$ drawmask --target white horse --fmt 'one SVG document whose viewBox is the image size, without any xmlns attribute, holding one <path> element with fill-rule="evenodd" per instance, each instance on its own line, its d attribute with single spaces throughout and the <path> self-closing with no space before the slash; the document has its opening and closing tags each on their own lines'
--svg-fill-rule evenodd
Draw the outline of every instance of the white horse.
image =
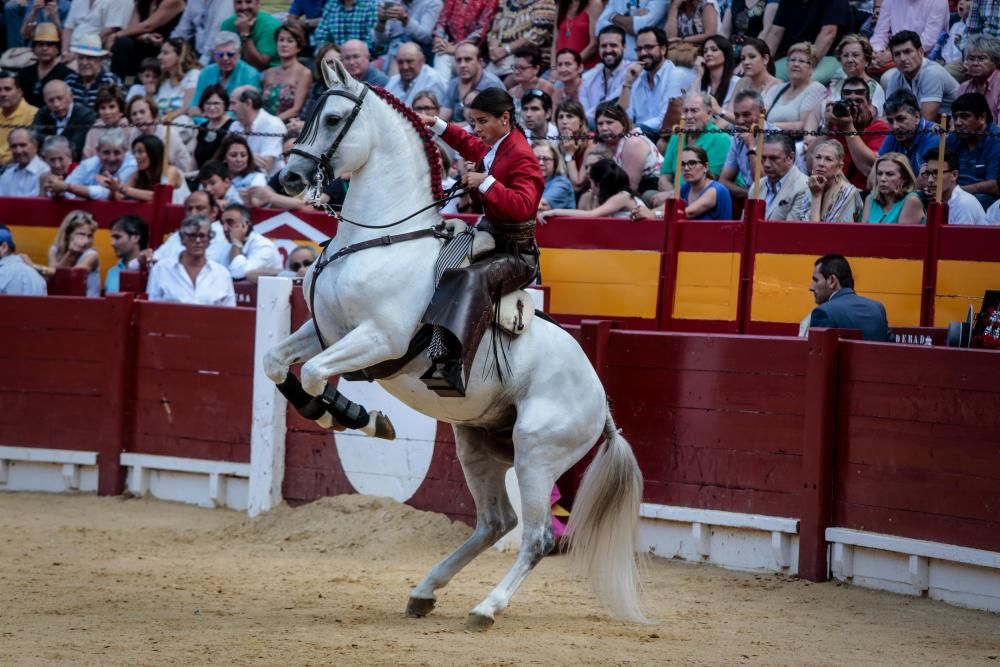
<svg viewBox="0 0 1000 667">
<path fill-rule="evenodd" d="M 618 618 L 644 621 L 639 605 L 636 553 L 642 477 L 630 447 L 615 427 L 600 380 L 579 345 L 566 331 L 538 317 L 524 333 L 505 344 L 510 373 L 481 373 L 492 358 L 488 336 L 482 340 L 464 398 L 438 396 L 418 378 L 430 367 L 429 357 L 420 355 L 394 376 L 378 381 L 387 391 L 414 409 L 453 426 L 458 456 L 477 509 L 477 524 L 470 538 L 442 561 L 412 590 L 405 614 L 422 617 L 434 609 L 436 594 L 460 570 L 518 523 L 505 488 L 505 472 L 514 466 L 522 500 L 523 539 L 516 561 L 504 578 L 469 614 L 466 625 L 471 631 L 488 629 L 532 568 L 554 547 L 548 496 L 556 480 L 591 449 L 603 433 L 604 440 L 576 496 L 569 525 L 571 560 L 589 578 L 597 598 Z M 265 373 L 278 384 L 285 380 L 290 364 L 302 362 L 302 387 L 313 396 L 321 395 L 329 378 L 404 356 L 434 291 L 434 267 L 443 241 L 429 236 L 367 249 L 332 261 L 316 279 L 313 315 L 328 348 L 323 349 L 313 322 L 308 322 L 264 356 Z M 334 69 L 324 67 L 329 93 L 317 105 L 317 134 L 299 144 L 281 177 L 287 191 L 298 194 L 311 185 L 321 163 L 329 174 L 351 173 L 350 187 L 341 218 L 375 224 L 397 220 L 425 207 L 429 208 L 390 230 L 395 234 L 430 228 L 442 222 L 431 197 L 431 175 L 424 143 L 412 121 L 356 81 L 337 62 Z M 387 234 L 342 222 L 325 254 Z M 315 263 L 305 278 L 305 294 L 311 293 Z"/>
</svg>

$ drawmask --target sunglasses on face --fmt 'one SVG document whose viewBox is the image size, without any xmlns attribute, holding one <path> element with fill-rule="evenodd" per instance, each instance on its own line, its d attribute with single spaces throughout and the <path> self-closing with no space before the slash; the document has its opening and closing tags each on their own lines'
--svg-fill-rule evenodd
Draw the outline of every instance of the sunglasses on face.
<svg viewBox="0 0 1000 667">
<path fill-rule="evenodd" d="M 315 260 L 309 259 L 299 262 L 295 261 L 289 263 L 289 270 L 296 272 L 302 268 L 311 266 Z"/>
<path fill-rule="evenodd" d="M 181 236 L 186 240 L 191 241 L 195 241 L 200 242 L 207 241 L 212 238 L 213 234 L 211 232 L 207 233 L 202 232 L 192 233 L 186 232 L 182 232 Z"/>
<path fill-rule="evenodd" d="M 237 53 L 233 51 L 216 51 L 215 54 L 216 57 L 222 59 L 230 59 L 236 57 Z"/>
<path fill-rule="evenodd" d="M 697 160 L 690 160 L 688 161 L 681 161 L 681 168 L 692 168 L 703 163 Z"/>
</svg>

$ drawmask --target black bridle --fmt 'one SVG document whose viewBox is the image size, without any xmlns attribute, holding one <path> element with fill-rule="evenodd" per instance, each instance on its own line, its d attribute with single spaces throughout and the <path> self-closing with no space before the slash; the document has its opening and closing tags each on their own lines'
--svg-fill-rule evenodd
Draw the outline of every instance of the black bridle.
<svg viewBox="0 0 1000 667">
<path fill-rule="evenodd" d="M 315 104 L 304 126 L 299 139 L 289 152 L 307 159 L 316 164 L 326 183 L 332 182 L 335 177 L 329 166 L 331 160 L 359 114 L 369 89 L 366 84 L 362 89 L 360 95 L 356 95 L 348 90 L 332 89 L 325 91 Z M 318 133 L 318 128 L 327 97 L 332 95 L 341 96 L 353 102 L 354 107 L 344 121 L 341 131 L 326 151 L 319 157 L 298 147 L 303 140 L 312 140 Z"/>
</svg>

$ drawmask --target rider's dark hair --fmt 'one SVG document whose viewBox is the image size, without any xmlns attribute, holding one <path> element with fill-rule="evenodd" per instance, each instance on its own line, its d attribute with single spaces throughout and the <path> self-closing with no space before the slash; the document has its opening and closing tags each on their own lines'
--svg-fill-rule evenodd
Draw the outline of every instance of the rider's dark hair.
<svg viewBox="0 0 1000 667">
<path fill-rule="evenodd" d="M 524 131 L 516 121 L 514 101 L 511 95 L 505 89 L 494 87 L 481 90 L 472 101 L 466 105 L 466 109 L 477 110 L 491 115 L 497 118 L 501 118 L 504 112 L 508 112 L 512 125 L 523 133 Z"/>
</svg>

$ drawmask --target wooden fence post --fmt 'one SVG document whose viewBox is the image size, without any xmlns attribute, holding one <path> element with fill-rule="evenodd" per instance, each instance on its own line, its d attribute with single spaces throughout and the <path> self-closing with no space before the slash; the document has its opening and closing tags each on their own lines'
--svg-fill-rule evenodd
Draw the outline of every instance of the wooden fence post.
<svg viewBox="0 0 1000 667">
<path fill-rule="evenodd" d="M 934 327 L 934 322 L 936 287 L 940 249 L 941 226 L 947 224 L 949 213 L 949 207 L 947 203 L 932 202 L 928 207 L 927 218 L 927 243 L 923 265 L 920 316 L 920 327 Z"/>
<path fill-rule="evenodd" d="M 737 329 L 739 333 L 748 333 L 752 316 L 753 281 L 755 268 L 755 257 L 758 225 L 765 219 L 765 201 L 761 199 L 747 199 L 744 206 L 743 226 L 744 230 L 744 241 L 740 261 L 740 266 L 737 309 Z"/>
<path fill-rule="evenodd" d="M 809 351 L 806 368 L 802 466 L 802 494 L 799 536 L 799 554 L 798 577 L 815 582 L 827 581 L 829 577 L 827 546 L 825 531 L 832 521 L 837 415 L 839 339 L 843 337 L 857 337 L 856 333 L 833 329 L 810 329 L 808 339 Z"/>
<path fill-rule="evenodd" d="M 109 339 L 104 343 L 108 353 L 106 373 L 105 396 L 106 402 L 101 415 L 101 437 L 98 447 L 98 495 L 120 495 L 125 489 L 125 475 L 120 460 L 121 453 L 131 450 L 134 433 L 134 364 L 135 347 L 134 324 L 136 307 L 133 293 L 118 293 L 105 297 L 109 310 L 107 319 Z"/>
</svg>

